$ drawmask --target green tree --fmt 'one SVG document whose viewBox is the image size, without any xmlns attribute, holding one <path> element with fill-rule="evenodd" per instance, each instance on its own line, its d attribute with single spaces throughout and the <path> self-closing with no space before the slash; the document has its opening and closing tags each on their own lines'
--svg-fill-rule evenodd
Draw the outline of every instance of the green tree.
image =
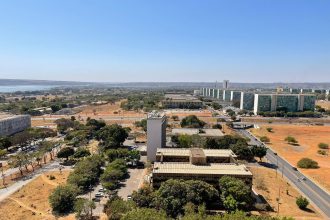
<svg viewBox="0 0 330 220">
<path fill-rule="evenodd" d="M 128 136 L 128 133 L 126 129 L 125 129 L 121 126 L 117 124 L 112 124 L 114 125 L 108 125 L 100 129 L 96 134 L 97 139 L 102 141 L 103 143 L 103 147 L 106 149 L 117 148 L 121 147 L 123 142 L 125 141 Z"/>
<path fill-rule="evenodd" d="M 267 152 L 267 148 L 263 146 L 253 146 L 251 149 L 252 152 L 254 156 L 259 158 L 260 160 L 261 162 L 262 160 L 262 159 L 265 155 L 266 157 Z"/>
<path fill-rule="evenodd" d="M 145 119 L 140 120 L 142 121 L 138 121 L 134 123 L 136 127 L 141 127 L 146 133 L 147 129 L 147 120 Z"/>
<path fill-rule="evenodd" d="M 314 169 L 319 168 L 318 163 L 315 161 L 309 158 L 303 158 L 299 160 L 297 164 L 298 167 L 301 168 L 310 169 Z"/>
<path fill-rule="evenodd" d="M 1 149 L 6 149 L 8 152 L 8 149 L 12 144 L 9 138 L 7 137 L 0 137 L 0 149 L 3 150 Z"/>
<path fill-rule="evenodd" d="M 108 200 L 104 207 L 104 211 L 107 215 L 109 219 L 110 220 L 119 220 L 123 218 L 126 214 L 135 208 L 135 206 L 134 202 L 130 201 L 124 201 L 123 199 L 119 198 L 114 198 L 116 199 Z"/>
<path fill-rule="evenodd" d="M 136 204 L 137 206 L 143 208 L 141 207 L 149 208 L 153 207 L 153 201 L 155 196 L 153 191 L 150 187 L 146 186 L 144 187 L 137 190 L 139 191 L 134 191 L 132 195 L 132 199 Z"/>
<path fill-rule="evenodd" d="M 192 145 L 193 141 L 191 136 L 190 135 L 182 134 L 184 135 L 179 135 L 178 138 L 178 144 L 177 146 L 181 148 L 188 148 L 192 147 Z"/>
<path fill-rule="evenodd" d="M 237 202 L 231 194 L 228 195 L 228 196 L 223 199 L 223 205 L 226 209 L 227 210 L 230 212 L 232 212 L 238 209 L 238 204 Z"/>
<path fill-rule="evenodd" d="M 86 157 L 91 155 L 90 151 L 88 149 L 80 147 L 79 149 L 74 152 L 73 157 L 76 158 L 81 158 Z"/>
<path fill-rule="evenodd" d="M 66 158 L 66 160 L 75 153 L 73 148 L 71 147 L 64 147 L 66 148 L 62 148 L 57 154 L 57 157 L 60 158 Z"/>
<path fill-rule="evenodd" d="M 266 130 L 271 133 L 272 131 L 273 133 L 273 128 L 269 127 L 267 127 Z"/>
<path fill-rule="evenodd" d="M 7 154 L 7 150 L 3 149 L 0 149 L 0 158 L 2 158 L 6 156 Z"/>
<path fill-rule="evenodd" d="M 187 185 L 187 199 L 186 197 L 187 202 L 191 202 L 196 205 L 200 205 L 204 203 L 206 204 L 210 204 L 211 203 L 219 200 L 219 195 L 217 190 L 211 185 L 203 181 L 195 180 L 189 180 L 185 182 Z"/>
<path fill-rule="evenodd" d="M 135 219 L 142 220 L 166 220 L 168 219 L 165 212 L 159 210 L 147 208 L 137 208 L 139 209 L 134 209 L 130 211 L 120 219 L 123 220 L 137 220 Z"/>
<path fill-rule="evenodd" d="M 202 128 L 207 124 L 204 121 L 200 120 L 197 116 L 193 115 L 190 115 L 182 119 L 181 123 L 181 127 L 194 128 Z"/>
<path fill-rule="evenodd" d="M 72 211 L 74 207 L 74 203 L 76 199 L 77 191 L 75 187 L 71 185 L 58 185 L 49 197 L 49 201 L 52 208 L 54 212 L 62 214 L 67 213 Z"/>
<path fill-rule="evenodd" d="M 305 198 L 301 196 L 299 196 L 296 200 L 296 202 L 297 206 L 301 209 L 306 209 L 309 204 L 309 201 Z"/>
<path fill-rule="evenodd" d="M 245 209 L 251 205 L 252 201 L 251 192 L 251 188 L 248 186 L 241 180 L 234 177 L 227 176 L 223 176 L 219 181 L 219 185 L 221 192 L 221 198 L 224 204 L 225 200 L 228 204 L 232 204 L 233 199 L 237 202 L 237 207 L 240 209 Z M 230 196 L 233 198 L 231 198 L 226 198 Z"/>
<path fill-rule="evenodd" d="M 74 212 L 76 213 L 76 217 L 77 219 L 86 220 L 93 220 L 92 211 L 92 210 L 96 208 L 96 206 L 94 202 L 84 198 L 79 198 L 75 201 L 74 206 Z"/>
</svg>

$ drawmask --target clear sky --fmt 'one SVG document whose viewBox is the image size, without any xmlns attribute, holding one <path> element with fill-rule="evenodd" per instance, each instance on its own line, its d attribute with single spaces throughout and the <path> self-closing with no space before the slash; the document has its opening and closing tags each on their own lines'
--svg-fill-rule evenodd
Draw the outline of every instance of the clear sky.
<svg viewBox="0 0 330 220">
<path fill-rule="evenodd" d="M 199 81 L 210 82 L 226 79 L 237 82 L 330 82 L 330 0 L 324 0 L 148 0 L 4 0 L 0 0 L 0 78 L 13 78 L 112 82 L 161 81 Z"/>
</svg>

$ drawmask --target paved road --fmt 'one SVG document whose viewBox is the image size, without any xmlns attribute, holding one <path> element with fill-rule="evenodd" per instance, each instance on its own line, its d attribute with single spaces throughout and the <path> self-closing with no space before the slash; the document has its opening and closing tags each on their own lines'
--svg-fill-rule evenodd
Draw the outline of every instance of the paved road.
<svg viewBox="0 0 330 220">
<path fill-rule="evenodd" d="M 293 166 L 281 157 L 275 154 L 273 150 L 268 147 L 266 158 L 269 159 L 267 160 L 278 167 L 278 171 L 288 179 L 293 184 L 312 202 L 321 210 L 328 219 L 330 219 L 330 196 L 327 192 L 317 185 L 306 176 L 300 172 L 296 170 L 294 170 Z M 260 145 L 263 144 L 246 130 L 236 130 L 241 134 L 247 137 L 251 140 L 250 143 Z M 301 180 L 304 176 L 307 180 Z"/>
<path fill-rule="evenodd" d="M 144 176 L 143 177 L 144 169 L 128 169 L 128 170 L 130 177 L 123 182 L 124 186 L 119 189 L 118 192 L 118 196 L 124 199 L 125 200 L 127 200 L 127 196 L 132 194 L 134 190 L 135 191 L 138 190 L 139 186 L 142 184 Z"/>
</svg>

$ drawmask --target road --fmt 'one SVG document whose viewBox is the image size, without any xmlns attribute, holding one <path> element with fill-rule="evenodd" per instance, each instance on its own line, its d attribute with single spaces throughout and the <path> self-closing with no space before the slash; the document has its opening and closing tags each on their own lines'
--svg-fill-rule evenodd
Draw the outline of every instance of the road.
<svg viewBox="0 0 330 220">
<path fill-rule="evenodd" d="M 276 166 L 278 170 L 279 174 L 283 175 L 298 189 L 319 209 L 323 212 L 327 219 L 330 219 L 330 195 L 324 190 L 319 186 L 312 181 L 306 176 L 297 170 L 294 169 L 293 166 L 284 159 L 278 155 L 274 153 L 272 149 L 268 147 L 266 158 L 270 162 Z M 263 143 L 261 142 L 250 133 L 245 130 L 235 130 L 239 133 L 250 139 L 250 144 L 257 145 L 262 145 Z M 307 180 L 301 180 L 304 176 Z"/>
<path fill-rule="evenodd" d="M 13 184 L 5 188 L 1 189 L 0 190 L 0 202 L 5 199 L 12 194 L 21 188 L 25 185 L 33 180 L 43 173 L 47 171 L 59 170 L 59 168 L 60 166 L 58 161 L 53 161 L 55 162 L 52 162 L 33 172 L 19 180 Z M 68 169 L 72 169 L 70 168 L 66 168 L 62 170 Z"/>
</svg>

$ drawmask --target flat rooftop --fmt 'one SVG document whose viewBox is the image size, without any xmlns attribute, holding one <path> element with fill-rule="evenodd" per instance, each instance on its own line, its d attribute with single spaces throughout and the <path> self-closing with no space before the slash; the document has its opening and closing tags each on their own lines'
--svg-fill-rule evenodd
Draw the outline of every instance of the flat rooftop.
<svg viewBox="0 0 330 220">
<path fill-rule="evenodd" d="M 191 150 L 197 149 L 195 148 L 157 148 L 156 156 L 157 155 L 172 156 L 185 156 L 189 157 L 190 155 Z M 233 152 L 232 150 L 228 149 L 208 149 L 196 148 L 204 152 L 204 155 L 207 157 L 230 157 L 230 156 L 235 158 L 237 157 Z"/>
<path fill-rule="evenodd" d="M 27 116 L 25 115 L 11 115 L 3 113 L 0 113 L 0 120 L 10 119 L 19 117 L 23 116 Z"/>
<path fill-rule="evenodd" d="M 173 128 L 171 134 L 174 135 L 195 135 L 197 134 L 201 136 L 210 137 L 219 137 L 224 136 L 220 129 L 204 129 L 186 128 Z M 200 132 L 201 129 L 204 132 Z"/>
<path fill-rule="evenodd" d="M 198 100 L 197 98 L 189 94 L 165 94 L 165 99 L 178 100 Z"/>
<path fill-rule="evenodd" d="M 180 163 L 166 162 L 162 163 L 160 162 L 156 162 L 154 163 L 153 172 L 155 174 L 194 174 L 217 175 L 236 175 L 251 176 L 252 178 L 252 173 L 248 170 L 246 166 L 241 164 L 237 165 L 232 163 L 224 164 L 216 164 L 212 163 L 207 165 L 195 165 L 188 163 Z"/>
</svg>

